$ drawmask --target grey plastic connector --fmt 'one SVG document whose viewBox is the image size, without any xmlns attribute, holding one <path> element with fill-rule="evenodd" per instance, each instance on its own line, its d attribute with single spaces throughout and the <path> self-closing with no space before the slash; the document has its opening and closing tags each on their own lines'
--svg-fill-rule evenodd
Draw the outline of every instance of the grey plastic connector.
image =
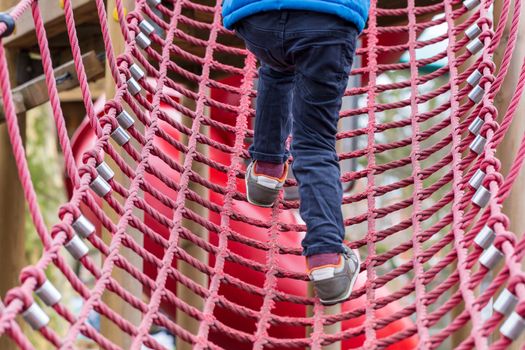
<svg viewBox="0 0 525 350">
<path fill-rule="evenodd" d="M 472 151 L 479 155 L 480 154 L 482 153 L 485 147 L 487 141 L 486 138 L 479 134 L 478 134 L 472 142 L 469 147 Z"/>
<path fill-rule="evenodd" d="M 89 249 L 87 245 L 76 235 L 74 235 L 72 239 L 64 245 L 65 249 L 72 255 L 72 257 L 78 260 L 85 256 L 89 251 Z"/>
<path fill-rule="evenodd" d="M 134 79 L 138 81 L 145 77 L 145 73 L 141 67 L 137 64 L 136 65 L 135 63 L 131 65 L 129 69 L 131 74 Z"/>
<path fill-rule="evenodd" d="M 116 118 L 118 123 L 122 128 L 127 129 L 133 125 L 134 125 L 135 121 L 133 118 L 127 111 L 123 110 Z"/>
<path fill-rule="evenodd" d="M 116 143 L 121 146 L 125 145 L 131 138 L 131 136 L 120 126 L 118 126 L 111 134 L 111 136 Z"/>
<path fill-rule="evenodd" d="M 81 214 L 73 223 L 72 226 L 75 232 L 80 236 L 85 238 L 88 237 L 95 232 L 95 227 L 85 216 Z"/>
<path fill-rule="evenodd" d="M 62 297 L 60 293 L 55 287 L 49 280 L 46 280 L 35 292 L 38 297 L 47 305 L 52 306 L 56 304 L 60 301 Z"/>
<path fill-rule="evenodd" d="M 483 249 L 486 249 L 490 247 L 494 241 L 495 237 L 496 236 L 494 231 L 487 225 L 485 225 L 480 231 L 475 238 L 473 242 Z"/>
<path fill-rule="evenodd" d="M 146 35 L 148 36 L 155 31 L 155 29 L 153 25 L 148 21 L 144 19 L 139 23 L 139 27 L 142 32 Z"/>
<path fill-rule="evenodd" d="M 91 182 L 90 187 L 98 196 L 103 197 L 106 195 L 111 191 L 111 187 L 107 181 L 102 178 L 103 177 L 99 175 Z"/>
<path fill-rule="evenodd" d="M 131 78 L 127 80 L 127 88 L 130 94 L 134 96 L 141 92 L 142 88 L 140 84 L 133 78 Z"/>
<path fill-rule="evenodd" d="M 468 128 L 469 132 L 473 134 L 474 135 L 478 135 L 481 129 L 484 124 L 484 120 L 478 117 L 476 117 L 471 123 Z"/>
<path fill-rule="evenodd" d="M 490 199 L 491 195 L 490 191 L 486 188 L 482 186 L 480 186 L 474 194 L 472 198 L 472 202 L 476 205 L 481 208 L 485 207 L 488 203 Z"/>
<path fill-rule="evenodd" d="M 489 270 L 493 268 L 503 259 L 504 255 L 500 250 L 493 245 L 490 246 L 490 247 L 485 250 L 482 254 L 479 259 L 481 265 L 485 266 Z"/>
<path fill-rule="evenodd" d="M 481 186 L 484 179 L 486 175 L 484 171 L 480 169 L 478 169 L 474 174 L 469 181 L 469 184 L 472 188 L 477 189 Z"/>
<path fill-rule="evenodd" d="M 476 104 L 480 102 L 482 99 L 485 93 L 485 90 L 479 85 L 477 85 L 469 92 L 468 97 L 472 102 Z"/>
<path fill-rule="evenodd" d="M 512 340 L 517 340 L 525 329 L 525 321 L 517 312 L 513 312 L 502 325 L 500 328 L 500 332 L 506 337 Z"/>
<path fill-rule="evenodd" d="M 467 44 L 466 49 L 473 55 L 477 54 L 484 46 L 480 39 L 478 37 Z"/>
<path fill-rule="evenodd" d="M 515 308 L 518 303 L 518 298 L 507 289 L 505 288 L 500 294 L 493 305 L 493 309 L 501 314 L 505 315 L 509 315 Z"/>
<path fill-rule="evenodd" d="M 137 44 L 141 49 L 145 49 L 151 45 L 151 41 L 145 34 L 141 32 L 136 36 L 136 40 Z"/>
<path fill-rule="evenodd" d="M 50 319 L 49 317 L 36 302 L 32 302 L 34 303 L 26 310 L 22 314 L 24 319 L 33 329 L 38 330 L 45 326 L 49 323 Z"/>
<path fill-rule="evenodd" d="M 103 161 L 96 167 L 96 170 L 101 177 L 106 181 L 110 181 L 114 176 L 115 174 L 111 168 Z"/>
</svg>

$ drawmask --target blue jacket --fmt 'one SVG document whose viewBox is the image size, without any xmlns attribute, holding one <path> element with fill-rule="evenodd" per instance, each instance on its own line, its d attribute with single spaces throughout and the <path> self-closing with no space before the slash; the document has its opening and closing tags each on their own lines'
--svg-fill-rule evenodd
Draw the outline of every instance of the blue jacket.
<svg viewBox="0 0 525 350">
<path fill-rule="evenodd" d="M 233 25 L 242 18 L 261 12 L 273 10 L 307 10 L 333 14 L 339 16 L 348 21 L 354 23 L 360 32 L 364 28 L 368 15 L 370 0 L 224 0 L 222 7 L 223 22 L 225 27 L 229 29 L 233 29 Z"/>
</svg>

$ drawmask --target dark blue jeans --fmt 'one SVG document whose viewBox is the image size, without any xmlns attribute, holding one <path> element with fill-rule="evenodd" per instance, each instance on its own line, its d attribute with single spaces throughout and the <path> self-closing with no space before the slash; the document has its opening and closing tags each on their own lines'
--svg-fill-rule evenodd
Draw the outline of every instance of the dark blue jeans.
<svg viewBox="0 0 525 350">
<path fill-rule="evenodd" d="M 306 256 L 323 253 L 342 252 L 342 243 L 344 235 L 344 227 L 341 209 L 342 195 L 338 157 L 335 149 L 337 126 L 342 101 L 354 55 L 358 30 L 350 23 L 336 16 L 308 11 L 270 11 L 242 19 L 236 28 L 237 33 L 245 41 L 247 48 L 257 56 L 260 62 L 254 138 L 250 153 L 254 160 L 278 163 L 287 161 L 289 154 L 286 148 L 286 139 L 292 134 L 291 152 L 293 156 L 292 170 L 299 184 L 300 203 L 300 213 L 307 226 L 307 232 L 302 244 Z"/>
</svg>

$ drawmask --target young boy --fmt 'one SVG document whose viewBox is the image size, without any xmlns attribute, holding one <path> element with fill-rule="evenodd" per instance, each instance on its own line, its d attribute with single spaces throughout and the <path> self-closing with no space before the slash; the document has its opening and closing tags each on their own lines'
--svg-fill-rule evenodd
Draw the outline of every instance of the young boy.
<svg viewBox="0 0 525 350">
<path fill-rule="evenodd" d="M 338 157 L 335 149 L 337 126 L 342 101 L 354 55 L 357 36 L 364 26 L 368 16 L 369 0 L 223 0 L 223 21 L 226 28 L 235 30 L 245 42 L 248 49 L 256 55 L 260 63 L 254 135 L 254 141 L 250 149 L 252 160 L 246 171 L 247 196 L 250 203 L 265 207 L 271 207 L 277 198 L 287 176 L 289 155 L 284 144 L 292 133 L 293 172 L 299 184 L 300 203 L 300 213 L 307 226 L 307 233 L 302 243 L 310 276 L 317 294 L 323 304 L 334 304 L 346 300 L 350 295 L 359 271 L 360 263 L 357 254 L 343 244 L 344 228 L 341 209 L 342 195 Z"/>
</svg>

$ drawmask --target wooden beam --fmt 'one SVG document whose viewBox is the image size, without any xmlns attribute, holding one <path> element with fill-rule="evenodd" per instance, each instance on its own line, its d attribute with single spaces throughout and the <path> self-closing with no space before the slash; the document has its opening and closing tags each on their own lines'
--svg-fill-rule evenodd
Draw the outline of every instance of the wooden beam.
<svg viewBox="0 0 525 350">
<path fill-rule="evenodd" d="M 17 113 L 21 113 L 43 104 L 49 100 L 47 87 L 44 74 L 13 89 L 13 93 L 15 101 L 15 109 Z M 73 61 L 58 67 L 54 70 L 57 81 L 57 88 L 59 92 L 70 90 L 79 86 L 78 76 Z M 104 64 L 99 60 L 95 52 L 91 51 L 82 56 L 88 79 L 88 81 L 93 81 L 104 77 Z M 0 123 L 5 121 L 3 110 L 0 104 Z"/>
<path fill-rule="evenodd" d="M 31 11 L 25 11 L 17 21 L 15 31 L 12 35 L 4 39 L 4 45 L 8 48 L 28 48 L 36 45 L 37 41 L 33 19 Z M 65 22 L 64 11 L 60 6 L 58 0 L 39 0 L 40 8 L 43 9 L 42 15 L 48 38 L 51 38 L 59 34 L 66 32 L 67 28 Z M 76 26 L 89 22 L 93 22 L 98 23 L 98 18 L 95 0 L 73 0 L 72 4 L 75 17 Z"/>
</svg>

